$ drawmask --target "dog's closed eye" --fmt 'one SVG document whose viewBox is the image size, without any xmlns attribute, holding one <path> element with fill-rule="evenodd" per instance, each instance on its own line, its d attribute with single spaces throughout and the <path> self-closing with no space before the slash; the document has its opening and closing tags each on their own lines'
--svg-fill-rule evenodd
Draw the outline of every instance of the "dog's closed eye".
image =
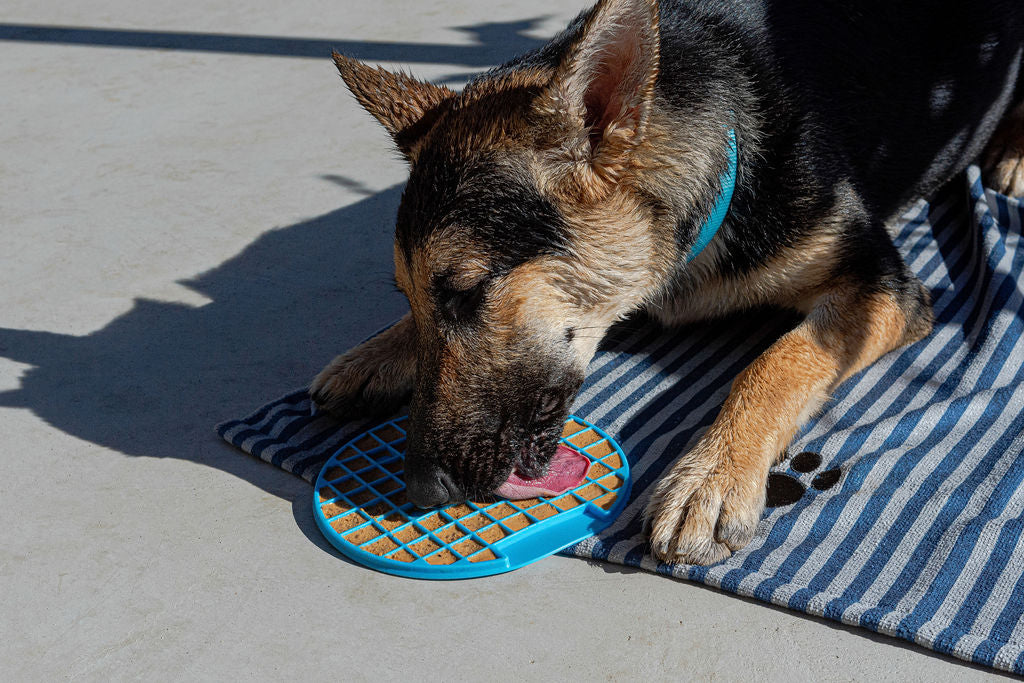
<svg viewBox="0 0 1024 683">
<path fill-rule="evenodd" d="M 484 279 L 467 289 L 455 289 L 442 285 L 436 288 L 436 298 L 439 309 L 447 320 L 452 323 L 462 323 L 466 322 L 474 317 L 484 296 L 489 279 Z"/>
</svg>

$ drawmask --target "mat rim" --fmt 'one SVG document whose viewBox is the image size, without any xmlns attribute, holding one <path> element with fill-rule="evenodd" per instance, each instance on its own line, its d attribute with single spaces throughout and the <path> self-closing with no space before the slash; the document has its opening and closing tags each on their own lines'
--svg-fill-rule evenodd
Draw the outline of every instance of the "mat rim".
<svg viewBox="0 0 1024 683">
<path fill-rule="evenodd" d="M 610 471 L 599 474 L 598 480 L 615 476 L 622 482 L 613 490 L 588 477 L 581 484 L 558 496 L 538 496 L 539 503 L 525 507 L 501 498 L 482 504 L 466 502 L 474 511 L 459 517 L 445 513 L 449 506 L 418 511 L 409 501 L 397 506 L 387 498 L 404 489 L 404 483 L 395 472 L 385 468 L 402 460 L 407 416 L 400 416 L 380 423 L 355 436 L 335 451 L 322 467 L 314 483 L 312 501 L 314 517 L 321 531 L 334 548 L 357 563 L 388 574 L 423 579 L 463 579 L 498 574 L 513 570 L 554 554 L 607 528 L 619 515 L 627 504 L 632 485 L 628 461 L 618 442 L 604 431 L 579 416 L 570 415 L 564 424 L 576 423 L 582 428 L 560 437 L 560 442 L 588 457 L 592 463 L 600 463 Z M 391 530 L 377 523 L 383 515 L 368 516 L 358 509 L 385 503 L 408 519 Z M 570 495 L 581 502 L 545 518 L 537 518 L 529 512 L 545 507 Z M 354 514 L 362 520 L 341 532 L 331 526 L 331 522 Z M 600 438 L 581 447 L 570 440 L 590 430 Z M 322 508 L 338 500 L 350 509 L 327 517 Z M 396 546 L 381 554 L 363 550 L 383 539 Z M 507 528 L 508 519 L 525 515 L 530 521 L 527 527 L 516 529 Z M 359 544 L 344 538 L 362 530 L 373 530 L 374 535 Z M 486 541 L 477 533 L 491 528 L 500 529 L 504 536 L 494 541 Z M 479 515 L 488 521 L 476 529 L 465 528 L 460 521 Z M 462 536 L 449 543 L 434 533 L 446 529 L 457 529 Z M 458 559 L 445 564 L 430 563 L 429 559 L 448 551 Z M 595 484 L 605 491 L 588 499 L 576 493 Z M 421 543 L 427 538 L 437 547 L 421 554 L 410 547 Z M 483 546 L 463 555 L 456 547 L 468 540 Z M 379 494 L 371 484 L 380 481 L 392 482 L 386 494 Z M 370 435 L 378 444 L 366 450 L 355 445 Z M 400 435 L 387 441 L 376 435 L 390 427 Z M 406 529 L 412 529 L 417 536 L 404 542 L 395 535 Z M 376 469 L 388 473 L 366 481 L 359 475 Z M 432 529 L 421 522 L 435 515 L 444 523 Z M 334 484 L 352 479 L 358 485 L 342 492 Z M 588 451 L 606 443 L 611 450 L 597 457 Z M 614 493 L 614 503 L 605 508 L 595 502 Z M 411 561 L 391 559 L 404 550 L 416 558 Z M 345 464 L 363 457 L 368 461 L 352 470 Z M 350 497 L 365 492 L 375 497 L 357 502 Z M 506 514 L 493 513 L 504 504 L 516 510 Z M 494 559 L 469 559 L 488 551 L 494 555 Z M 326 473 L 340 467 L 343 477 L 328 477 Z M 321 500 L 324 487 L 336 495 Z M 607 461 L 616 455 L 620 465 L 614 467 Z"/>
</svg>

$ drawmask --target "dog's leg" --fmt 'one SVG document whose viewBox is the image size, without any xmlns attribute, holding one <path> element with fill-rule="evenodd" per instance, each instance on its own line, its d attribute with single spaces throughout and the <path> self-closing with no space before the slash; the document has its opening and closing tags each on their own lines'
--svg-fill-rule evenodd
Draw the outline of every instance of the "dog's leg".
<svg viewBox="0 0 1024 683">
<path fill-rule="evenodd" d="M 987 186 L 1005 195 L 1016 197 L 1024 197 L 1024 102 L 1005 116 L 988 144 L 985 155 L 984 171 Z"/>
<path fill-rule="evenodd" d="M 819 409 L 833 388 L 889 351 L 924 336 L 930 331 L 932 318 L 926 290 L 914 280 L 899 291 L 832 290 L 820 296 L 805 321 L 779 339 L 737 377 L 719 415 L 691 452 L 680 458 L 656 489 L 646 511 L 653 553 L 664 560 L 706 564 L 722 560 L 751 540 L 763 510 L 768 469 L 784 452 L 799 426 Z"/>
<path fill-rule="evenodd" d="M 416 343 L 415 328 L 410 314 L 406 314 L 400 321 L 390 328 L 334 359 L 313 381 L 310 388 L 310 396 L 319 407 L 343 419 L 387 414 L 399 408 L 411 395 L 416 371 Z"/>
</svg>

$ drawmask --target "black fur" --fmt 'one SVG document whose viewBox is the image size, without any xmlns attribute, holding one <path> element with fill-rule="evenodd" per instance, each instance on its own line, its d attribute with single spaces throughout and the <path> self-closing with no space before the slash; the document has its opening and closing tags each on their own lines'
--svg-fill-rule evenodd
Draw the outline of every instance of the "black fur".
<svg viewBox="0 0 1024 683">
<path fill-rule="evenodd" d="M 562 219 L 557 210 L 533 185 L 513 170 L 496 161 L 436 144 L 425 147 L 410 176 L 397 217 L 396 238 L 407 257 L 415 247 L 423 245 L 430 234 L 441 227 L 456 226 L 465 232 L 464 238 L 469 244 L 482 245 L 490 258 L 492 275 L 502 275 L 528 260 L 544 254 L 564 252 L 569 246 Z"/>
</svg>

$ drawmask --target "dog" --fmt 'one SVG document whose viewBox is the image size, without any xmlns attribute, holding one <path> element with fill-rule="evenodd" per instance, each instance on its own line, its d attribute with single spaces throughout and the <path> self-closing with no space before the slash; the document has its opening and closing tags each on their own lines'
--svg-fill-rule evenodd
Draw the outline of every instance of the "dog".
<svg viewBox="0 0 1024 683">
<path fill-rule="evenodd" d="M 598 341 L 614 322 L 641 309 L 663 325 L 675 326 L 755 307 L 774 306 L 798 311 L 802 319 L 737 376 L 713 424 L 661 479 L 645 510 L 652 552 L 666 562 L 717 563 L 750 541 L 764 508 L 767 475 L 799 429 L 838 385 L 888 352 L 929 335 L 933 322 L 928 293 L 902 262 L 885 227 L 917 198 L 926 197 L 984 153 L 988 185 L 1015 196 L 1024 194 L 1024 10 L 1017 0 L 977 2 L 866 0 L 601 0 L 545 45 L 475 78 L 459 93 L 334 54 L 341 76 L 360 104 L 386 128 L 411 168 L 398 211 L 394 247 L 395 278 L 411 309 L 397 324 L 332 361 L 310 385 L 317 406 L 345 418 L 388 413 L 410 402 L 405 476 L 409 498 L 421 508 L 490 495 L 514 472 L 526 478 L 543 476 Z M 727 212 L 718 226 L 708 218 L 720 204 Z"/>
</svg>

